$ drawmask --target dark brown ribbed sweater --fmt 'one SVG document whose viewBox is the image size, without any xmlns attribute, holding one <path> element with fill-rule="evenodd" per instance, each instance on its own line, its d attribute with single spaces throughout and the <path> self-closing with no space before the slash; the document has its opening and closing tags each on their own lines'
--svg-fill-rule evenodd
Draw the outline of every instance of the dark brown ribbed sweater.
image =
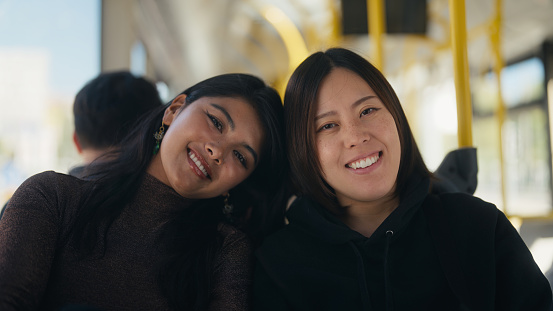
<svg viewBox="0 0 553 311">
<path fill-rule="evenodd" d="M 76 260 L 79 254 L 66 242 L 81 199 L 84 181 L 70 176 L 53 172 L 45 172 L 32 177 L 22 184 L 11 199 L 0 222 L 0 310 L 57 310 L 63 306 L 74 304 L 94 306 L 104 310 L 171 310 L 166 300 L 159 290 L 155 269 L 160 259 L 159 235 L 174 208 L 184 208 L 191 203 L 172 189 L 150 175 L 146 175 L 136 197 L 125 209 L 109 230 L 106 255 L 99 259 Z M 252 267 L 251 255 L 252 247 L 245 235 L 231 226 L 223 225 L 220 230 L 225 239 L 217 257 L 214 272 L 214 291 L 209 310 L 245 310 L 249 309 Z"/>
</svg>

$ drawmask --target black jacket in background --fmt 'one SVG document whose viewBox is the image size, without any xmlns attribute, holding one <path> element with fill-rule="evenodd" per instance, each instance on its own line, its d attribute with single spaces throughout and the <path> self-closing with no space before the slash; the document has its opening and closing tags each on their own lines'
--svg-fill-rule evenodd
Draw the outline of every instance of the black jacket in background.
<svg viewBox="0 0 553 311">
<path fill-rule="evenodd" d="M 524 242 L 503 213 L 491 204 L 469 195 L 455 194 L 428 195 L 429 180 L 411 181 L 410 187 L 399 206 L 368 239 L 352 230 L 315 202 L 305 197 L 295 200 L 287 214 L 289 225 L 268 238 L 256 253 L 257 261 L 254 285 L 255 310 L 513 310 L 552 310 L 551 288 L 547 280 L 537 266 Z"/>
</svg>

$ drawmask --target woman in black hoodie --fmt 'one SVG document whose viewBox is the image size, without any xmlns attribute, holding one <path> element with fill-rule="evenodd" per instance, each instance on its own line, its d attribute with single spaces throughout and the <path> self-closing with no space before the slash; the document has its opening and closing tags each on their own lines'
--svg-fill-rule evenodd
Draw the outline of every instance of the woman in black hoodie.
<svg viewBox="0 0 553 311">
<path fill-rule="evenodd" d="M 432 176 L 424 163 L 396 94 L 381 73 L 362 57 L 346 49 L 337 48 L 311 55 L 296 69 L 289 82 L 284 99 L 289 158 L 298 199 L 293 202 L 287 213 L 289 224 L 283 229 L 267 239 L 258 251 L 254 291 L 256 309 L 267 310 L 552 310 L 551 288 L 520 236 L 502 212 L 493 205 L 465 193 L 431 194 Z"/>
</svg>

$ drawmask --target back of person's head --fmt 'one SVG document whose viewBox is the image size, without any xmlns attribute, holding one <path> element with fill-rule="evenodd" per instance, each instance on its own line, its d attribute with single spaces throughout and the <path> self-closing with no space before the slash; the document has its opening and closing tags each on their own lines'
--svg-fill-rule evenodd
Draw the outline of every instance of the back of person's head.
<svg viewBox="0 0 553 311">
<path fill-rule="evenodd" d="M 400 139 L 401 147 L 401 155 L 400 166 L 397 179 L 396 195 L 401 195 L 408 177 L 413 173 L 423 176 L 430 176 L 417 146 L 400 102 L 395 92 L 382 73 L 363 57 L 349 50 L 342 48 L 333 48 L 323 52 L 316 52 L 303 61 L 293 73 L 287 86 L 284 101 L 286 126 L 287 150 L 290 161 L 292 179 L 299 195 L 310 195 L 325 207 L 337 213 L 341 211 L 333 190 L 324 180 L 320 163 L 316 153 L 317 149 L 315 141 L 315 123 L 317 96 L 321 82 L 335 68 L 343 68 L 351 71 L 363 79 L 375 92 L 394 118 Z"/>
<path fill-rule="evenodd" d="M 155 85 L 143 78 L 134 76 L 125 70 L 117 72 L 110 72 L 101 74 L 87 83 L 76 95 L 73 108 L 75 129 L 79 149 L 88 149 L 103 150 L 118 144 L 131 128 L 136 120 L 141 116 L 162 104 L 159 94 Z"/>
</svg>

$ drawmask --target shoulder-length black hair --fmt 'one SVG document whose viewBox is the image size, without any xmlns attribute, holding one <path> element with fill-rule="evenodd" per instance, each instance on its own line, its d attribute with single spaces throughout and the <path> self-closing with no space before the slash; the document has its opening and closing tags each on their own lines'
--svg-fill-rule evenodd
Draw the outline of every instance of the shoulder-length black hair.
<svg viewBox="0 0 553 311">
<path fill-rule="evenodd" d="M 316 99 L 320 84 L 325 77 L 331 73 L 334 68 L 345 68 L 360 76 L 375 92 L 392 115 L 395 121 L 401 144 L 401 152 L 400 165 L 396 183 L 396 194 L 401 198 L 406 185 L 407 178 L 412 174 L 427 176 L 431 175 L 424 162 L 417 146 L 405 115 L 398 98 L 391 86 L 379 70 L 360 55 L 343 48 L 333 48 L 323 52 L 316 52 L 303 61 L 293 73 L 287 85 L 284 100 L 287 148 L 291 169 L 291 177 L 298 195 L 308 195 L 332 212 L 339 214 L 343 212 L 343 208 L 339 204 L 333 189 L 324 180 L 315 142 L 315 129 Z"/>
<path fill-rule="evenodd" d="M 288 166 L 285 152 L 282 102 L 278 93 L 258 78 L 247 74 L 223 74 L 203 81 L 185 90 L 187 105 L 202 97 L 230 97 L 243 99 L 254 107 L 263 127 L 265 136 L 258 166 L 246 180 L 230 191 L 232 203 L 235 207 L 231 220 L 222 214 L 223 201 L 221 197 L 194 201 L 190 207 L 181 210 L 164 228 L 163 243 L 165 247 L 159 270 L 159 285 L 175 309 L 205 310 L 208 305 L 212 286 L 211 275 L 214 260 L 222 241 L 217 226 L 222 222 L 229 221 L 239 225 L 256 242 L 282 225 L 284 220 L 284 208 L 287 193 L 285 180 Z M 78 214 L 74 228 L 73 241 L 85 256 L 105 253 L 107 230 L 136 194 L 152 158 L 155 142 L 153 134 L 159 130 L 164 112 L 170 102 L 141 119 L 116 149 L 85 168 L 83 177 L 91 181 L 87 196 Z M 191 240 L 195 243 L 181 243 Z M 243 221 L 247 216 L 248 222 Z"/>
</svg>

